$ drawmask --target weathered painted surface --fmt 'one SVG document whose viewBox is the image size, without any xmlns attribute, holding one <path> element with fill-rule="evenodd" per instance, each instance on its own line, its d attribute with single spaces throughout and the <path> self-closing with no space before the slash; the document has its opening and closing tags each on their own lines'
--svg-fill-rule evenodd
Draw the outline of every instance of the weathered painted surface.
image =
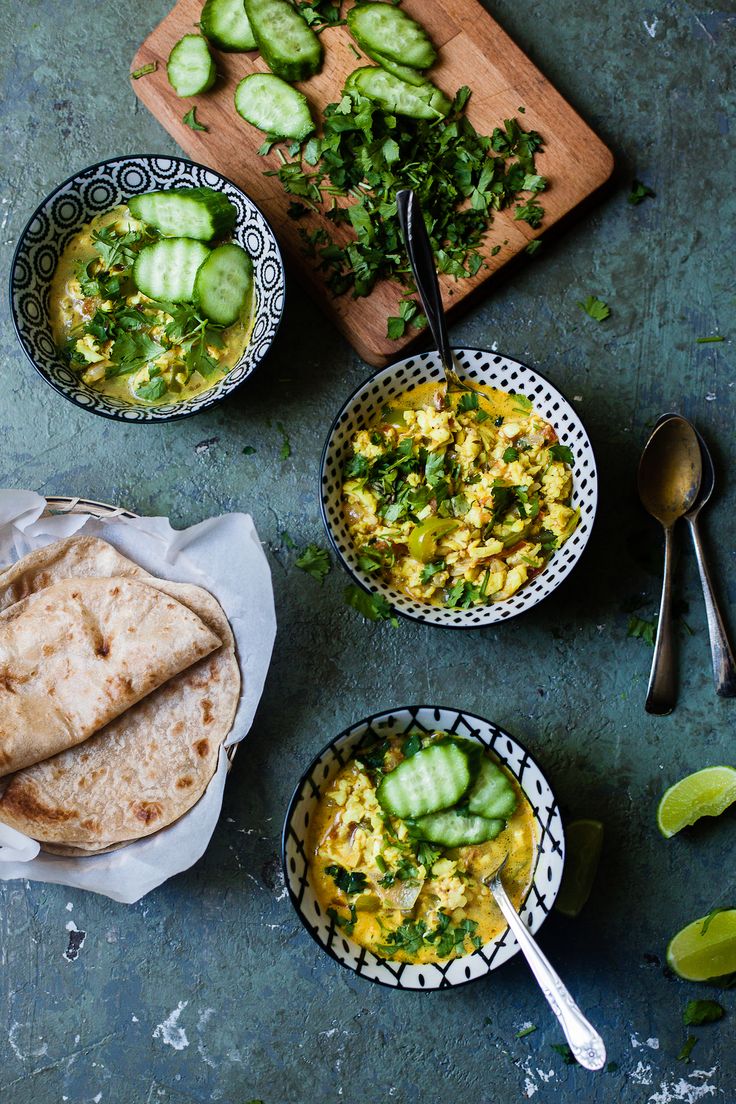
<svg viewBox="0 0 736 1104">
<path fill-rule="evenodd" d="M 38 380 L 21 356 L 2 302 L 0 484 L 98 498 L 188 523 L 224 510 L 249 509 L 270 551 L 281 628 L 258 720 L 229 783 L 222 823 L 199 865 L 132 908 L 60 888 L 19 883 L 0 885 L 0 1100 L 15 1103 L 144 1104 L 363 1102 L 494 1104 L 499 1101 L 680 1102 L 734 1100 L 736 998 L 725 992 L 728 1019 L 701 1029 L 690 1064 L 675 1059 L 685 1037 L 680 1015 L 687 998 L 718 993 L 679 982 L 662 970 L 666 941 L 681 925 L 718 904 L 736 904 L 732 813 L 665 843 L 653 823 L 656 803 L 665 784 L 704 764 L 734 760 L 734 702 L 719 701 L 712 692 L 703 612 L 690 550 L 682 556 L 677 585 L 690 605 L 681 645 L 682 694 L 673 717 L 648 719 L 642 709 L 650 651 L 625 635 L 632 596 L 641 595 L 645 617 L 656 608 L 658 544 L 634 500 L 634 465 L 648 425 L 673 406 L 694 418 L 718 453 L 721 489 L 706 521 L 717 574 L 736 628 L 734 307 L 731 103 L 736 27 L 734 12 L 676 0 L 651 7 L 628 0 L 591 9 L 563 0 L 553 6 L 498 0 L 492 10 L 598 129 L 620 158 L 620 184 L 569 231 L 517 270 L 453 330 L 455 342 L 498 347 L 547 373 L 576 402 L 597 448 L 604 487 L 598 527 L 586 558 L 567 585 L 533 614 L 495 629 L 458 635 L 412 625 L 367 627 L 341 602 L 345 579 L 335 568 L 322 588 L 296 569 L 280 535 L 286 529 L 299 544 L 322 539 L 316 501 L 316 466 L 328 422 L 343 397 L 368 373 L 351 351 L 292 286 L 285 323 L 273 356 L 237 397 L 211 413 L 171 427 L 122 427 L 77 411 Z M 276 858 L 282 814 L 299 770 L 329 735 L 370 710 L 420 700 L 460 704 L 496 719 L 528 743 L 547 770 L 567 814 L 600 817 L 606 824 L 606 848 L 594 896 L 578 922 L 552 917 L 541 942 L 606 1037 L 616 1070 L 594 1078 L 564 1064 L 549 1045 L 562 1040 L 522 963 L 513 963 L 489 980 L 449 994 L 401 995 L 362 982 L 324 957 L 301 929 L 286 900 Z M 0 223 L 3 272 L 27 215 L 54 184 L 85 164 L 116 153 L 175 151 L 166 134 L 137 106 L 127 83 L 127 64 L 141 38 L 166 10 L 166 0 L 95 6 L 75 0 L 3 4 Z M 599 326 L 576 306 L 589 293 L 610 302 L 612 317 Z M 625 201 L 634 174 L 654 188 L 657 197 L 632 208 Z M 288 430 L 293 455 L 282 462 L 276 419 Z M 713 332 L 727 337 L 720 345 L 695 343 Z M 528 1022 L 539 1029 L 520 1041 L 514 1035 Z"/>
</svg>

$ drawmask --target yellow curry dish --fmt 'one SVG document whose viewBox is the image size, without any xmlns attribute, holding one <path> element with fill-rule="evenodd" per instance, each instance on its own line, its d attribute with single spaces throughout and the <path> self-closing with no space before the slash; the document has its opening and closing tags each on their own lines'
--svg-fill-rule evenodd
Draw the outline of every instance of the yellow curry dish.
<svg viewBox="0 0 736 1104">
<path fill-rule="evenodd" d="M 497 937 L 507 925 L 484 880 L 493 876 L 506 856 L 501 879 L 517 911 L 531 886 L 536 858 L 537 832 L 533 810 L 514 777 L 478 743 L 439 732 L 426 734 L 414 731 L 360 749 L 324 789 L 311 822 L 308 839 L 309 878 L 318 901 L 335 925 L 354 941 L 383 959 L 419 964 L 435 962 L 469 954 Z"/>
<path fill-rule="evenodd" d="M 106 395 L 135 404 L 170 403 L 190 398 L 212 387 L 239 362 L 247 346 L 255 315 L 251 258 L 238 244 L 223 240 L 235 226 L 236 210 L 225 195 L 208 188 L 185 188 L 134 196 L 126 204 L 95 217 L 74 235 L 62 253 L 51 283 L 50 312 L 53 337 L 64 358 L 85 383 Z"/>
<path fill-rule="evenodd" d="M 574 457 L 571 448 L 559 442 L 555 429 L 535 411 L 529 398 L 484 386 L 481 392 L 449 392 L 428 383 L 406 393 L 384 409 L 375 424 L 354 434 L 350 456 L 343 470 L 342 505 L 361 571 L 382 579 L 417 601 L 464 609 L 508 599 L 544 568 L 551 556 L 575 531 L 580 512 L 571 505 Z"/>
</svg>

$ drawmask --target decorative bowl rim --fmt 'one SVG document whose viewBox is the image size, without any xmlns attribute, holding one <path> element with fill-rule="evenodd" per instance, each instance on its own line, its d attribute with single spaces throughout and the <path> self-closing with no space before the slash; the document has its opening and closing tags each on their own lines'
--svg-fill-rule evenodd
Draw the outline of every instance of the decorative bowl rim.
<svg viewBox="0 0 736 1104">
<path fill-rule="evenodd" d="M 501 726 L 472 711 L 454 706 L 422 703 L 405 705 L 379 710 L 347 726 L 317 751 L 299 778 L 289 799 L 280 837 L 280 854 L 282 874 L 290 902 L 303 927 L 316 945 L 343 968 L 365 981 L 391 989 L 401 988 L 403 992 L 428 992 L 445 988 L 454 989 L 488 977 L 493 971 L 505 962 L 490 966 L 478 975 L 448 982 L 446 986 L 435 985 L 423 987 L 413 986 L 400 987 L 380 978 L 365 975 L 340 958 L 333 949 L 322 941 L 308 922 L 292 888 L 286 853 L 288 837 L 304 786 L 321 760 L 362 727 L 368 729 L 377 721 L 404 713 L 415 714 L 427 710 L 451 713 L 493 727 L 504 737 L 511 740 L 521 751 L 530 764 L 534 766 L 547 787 L 552 800 L 550 816 L 557 815 L 560 829 L 560 870 L 553 889 L 550 902 L 534 932 L 539 930 L 551 912 L 560 887 L 566 854 L 566 843 L 559 802 L 546 774 L 525 744 Z M 520 906 L 520 911 L 524 907 L 535 885 L 540 851 L 538 846 L 532 880 Z M 510 771 L 525 794 L 524 788 L 515 771 L 509 766 L 504 757 L 492 750 Z M 520 949 L 518 945 L 506 961 L 516 957 Z M 534 825 L 540 825 L 538 813 L 534 810 Z M 502 938 L 509 929 L 505 927 L 495 939 Z M 386 960 L 397 966 L 412 965 Z M 472 953 L 449 962 L 472 957 Z M 479 739 L 476 735 L 467 738 Z M 479 740 L 485 747 L 490 746 Z"/>
<path fill-rule="evenodd" d="M 198 407 L 158 416 L 138 419 L 127 419 L 122 411 L 117 413 L 104 408 L 93 408 L 82 403 L 62 385 L 47 375 L 30 354 L 21 335 L 14 299 L 14 282 L 18 257 L 30 227 L 34 221 L 54 197 L 83 174 L 123 162 L 149 161 L 160 160 L 189 166 L 214 175 L 245 197 L 262 218 L 272 237 L 284 298 L 286 294 L 286 270 L 276 234 L 261 207 L 238 185 L 229 177 L 213 168 L 179 154 L 153 153 L 136 153 L 108 157 L 77 170 L 54 187 L 37 205 L 26 221 L 17 239 L 10 262 L 8 282 L 9 311 L 16 338 L 26 359 L 46 383 L 58 394 L 81 410 L 113 421 L 131 425 L 159 425 L 195 416 L 225 400 L 243 385 L 271 350 L 280 330 L 285 311 L 282 306 L 268 349 L 249 373 L 223 393 L 203 401 Z"/>
<path fill-rule="evenodd" d="M 507 620 L 528 613 L 547 598 L 565 581 L 582 558 L 588 546 L 597 515 L 599 497 L 598 486 L 598 464 L 593 445 L 584 423 L 567 397 L 547 376 L 514 357 L 509 356 L 499 350 L 464 344 L 453 346 L 453 352 L 478 353 L 501 359 L 528 372 L 556 391 L 584 431 L 593 466 L 594 483 L 590 497 L 592 508 L 588 533 L 582 546 L 549 593 L 538 597 L 524 608 L 514 611 Z M 345 558 L 333 530 L 327 511 L 323 486 L 328 456 L 334 435 L 344 414 L 351 409 L 360 393 L 384 373 L 391 373 L 422 354 L 420 350 L 372 372 L 358 385 L 344 401 L 331 422 L 320 457 L 318 490 L 320 513 L 329 541 L 339 562 L 354 583 L 369 595 L 374 593 L 356 569 Z M 424 613 L 412 611 L 404 607 L 404 598 L 397 603 L 392 601 L 392 612 L 412 622 L 453 630 L 481 629 L 504 623 L 504 619 L 475 623 L 440 623 L 429 619 Z M 424 350 L 430 353 L 434 350 Z"/>
</svg>

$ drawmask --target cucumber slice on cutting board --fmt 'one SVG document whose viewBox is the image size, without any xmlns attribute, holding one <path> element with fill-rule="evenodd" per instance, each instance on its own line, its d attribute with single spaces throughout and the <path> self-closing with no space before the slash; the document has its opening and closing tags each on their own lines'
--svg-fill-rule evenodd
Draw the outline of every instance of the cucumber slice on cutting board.
<svg viewBox="0 0 736 1104">
<path fill-rule="evenodd" d="M 298 81 L 306 79 L 316 73 L 321 66 L 323 54 L 321 42 L 295 7 L 287 0 L 245 0 L 245 10 L 258 46 L 259 51 L 273 73 L 287 81 Z"/>
<path fill-rule="evenodd" d="M 371 55 L 373 60 L 385 70 L 394 76 L 407 83 L 416 87 L 420 87 L 428 83 L 424 73 L 420 70 L 414 69 L 405 65 L 399 64 L 387 57 L 377 54 Z"/>
<path fill-rule="evenodd" d="M 216 69 L 206 41 L 201 35 L 191 34 L 183 37 L 172 49 L 167 62 L 167 76 L 171 85 L 180 97 L 188 97 L 207 91 L 214 84 L 216 77 Z"/>
<path fill-rule="evenodd" d="M 347 18 L 348 29 L 367 55 L 376 60 L 383 56 L 400 65 L 418 69 L 429 68 L 436 59 L 436 51 L 424 29 L 403 10 L 388 3 L 380 2 L 358 3 L 348 11 Z"/>
<path fill-rule="evenodd" d="M 133 269 L 133 280 L 140 291 L 151 299 L 172 302 L 185 302 L 193 300 L 195 280 L 199 268 L 210 255 L 210 249 L 200 241 L 189 238 L 164 238 L 140 250 Z"/>
<path fill-rule="evenodd" d="M 455 743 L 448 741 L 431 745 L 405 760 L 383 777 L 376 791 L 379 802 L 386 811 L 401 818 L 413 818 L 447 808 L 459 800 L 470 784 L 471 774 L 468 757 Z"/>
<path fill-rule="evenodd" d="M 409 84 L 383 69 L 375 67 L 361 67 L 349 75 L 345 84 L 345 91 L 356 90 L 362 95 L 374 101 L 386 111 L 418 119 L 437 119 L 448 114 L 452 103 L 440 90 L 429 81 L 425 81 L 419 86 Z"/>
<path fill-rule="evenodd" d="M 212 44 L 224 51 L 244 52 L 256 49 L 256 41 L 246 13 L 243 0 L 206 0 L 200 18 L 200 30 Z"/>
<path fill-rule="evenodd" d="M 481 816 L 473 815 L 467 816 L 451 810 L 432 813 L 416 819 L 411 826 L 412 834 L 422 839 L 448 847 L 456 847 L 484 843 L 497 837 L 505 826 L 505 820 L 496 818 L 491 819 Z"/>
<path fill-rule="evenodd" d="M 300 141 L 315 130 L 315 126 L 306 97 L 275 74 L 254 73 L 241 80 L 236 89 L 235 98 L 236 109 L 242 118 L 266 133 L 276 137 Z"/>
<path fill-rule="evenodd" d="M 230 233 L 235 225 L 237 214 L 235 207 L 224 194 L 208 187 L 190 187 L 144 193 L 130 198 L 127 203 L 128 208 L 133 216 L 154 227 L 165 237 L 184 237 L 207 241 Z"/>
<path fill-rule="evenodd" d="M 239 318 L 251 293 L 253 280 L 253 268 L 251 259 L 243 248 L 234 243 L 226 243 L 212 250 L 197 271 L 194 286 L 194 300 L 208 319 L 221 326 L 229 326 Z"/>
</svg>

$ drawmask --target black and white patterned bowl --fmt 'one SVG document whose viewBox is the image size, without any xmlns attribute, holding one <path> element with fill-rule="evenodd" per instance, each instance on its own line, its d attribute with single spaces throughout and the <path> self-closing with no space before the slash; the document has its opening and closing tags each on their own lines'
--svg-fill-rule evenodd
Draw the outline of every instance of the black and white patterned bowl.
<svg viewBox="0 0 736 1104">
<path fill-rule="evenodd" d="M 282 317 L 285 291 L 284 267 L 274 233 L 258 207 L 236 185 L 213 170 L 180 157 L 141 155 L 109 159 L 81 171 L 60 184 L 37 208 L 20 236 L 11 267 L 10 286 L 11 313 L 20 345 L 33 366 L 56 391 L 79 406 L 101 416 L 131 422 L 161 422 L 191 416 L 227 397 L 251 374 L 269 350 Z M 184 186 L 208 186 L 224 193 L 238 210 L 233 240 L 247 250 L 253 260 L 256 314 L 252 335 L 241 359 L 222 380 L 194 398 L 150 407 L 106 396 L 84 383 L 57 353 L 49 321 L 50 286 L 59 258 L 72 237 L 92 218 L 125 202 L 132 194 Z"/>
<path fill-rule="evenodd" d="M 322 455 L 320 496 L 323 521 L 338 558 L 346 569 L 365 590 L 382 594 L 398 613 L 420 622 L 454 628 L 473 628 L 501 622 L 526 611 L 548 596 L 568 575 L 582 555 L 592 531 L 598 500 L 598 475 L 591 443 L 579 416 L 560 392 L 540 374 L 515 360 L 490 351 L 466 348 L 454 350 L 464 378 L 508 392 L 523 394 L 533 400 L 535 410 L 556 429 L 561 443 L 572 447 L 574 459 L 572 506 L 580 508 L 580 522 L 574 534 L 554 553 L 544 570 L 506 601 L 466 609 L 450 609 L 415 600 L 385 582 L 363 572 L 343 514 L 341 489 L 343 467 L 351 452 L 350 443 L 356 432 L 374 423 L 383 407 L 407 390 L 443 378 L 438 353 L 426 352 L 397 362 L 372 375 L 347 399 L 331 426 Z"/>
<path fill-rule="evenodd" d="M 416 729 L 428 732 L 439 730 L 476 740 L 485 745 L 514 774 L 534 811 L 537 834 L 537 852 L 532 883 L 519 915 L 534 934 L 552 909 L 561 882 L 565 853 L 564 836 L 559 808 L 551 789 L 540 768 L 525 748 L 498 726 L 466 711 L 432 706 L 411 706 L 375 714 L 344 730 L 317 755 L 300 780 L 289 805 L 282 836 L 282 860 L 285 882 L 292 904 L 309 934 L 334 960 L 364 978 L 394 988 L 419 990 L 444 989 L 482 978 L 517 954 L 519 944 L 508 929 L 470 955 L 437 964 L 415 965 L 381 959 L 347 937 L 321 907 L 310 884 L 306 842 L 309 826 L 322 792 L 361 744 Z"/>
</svg>

